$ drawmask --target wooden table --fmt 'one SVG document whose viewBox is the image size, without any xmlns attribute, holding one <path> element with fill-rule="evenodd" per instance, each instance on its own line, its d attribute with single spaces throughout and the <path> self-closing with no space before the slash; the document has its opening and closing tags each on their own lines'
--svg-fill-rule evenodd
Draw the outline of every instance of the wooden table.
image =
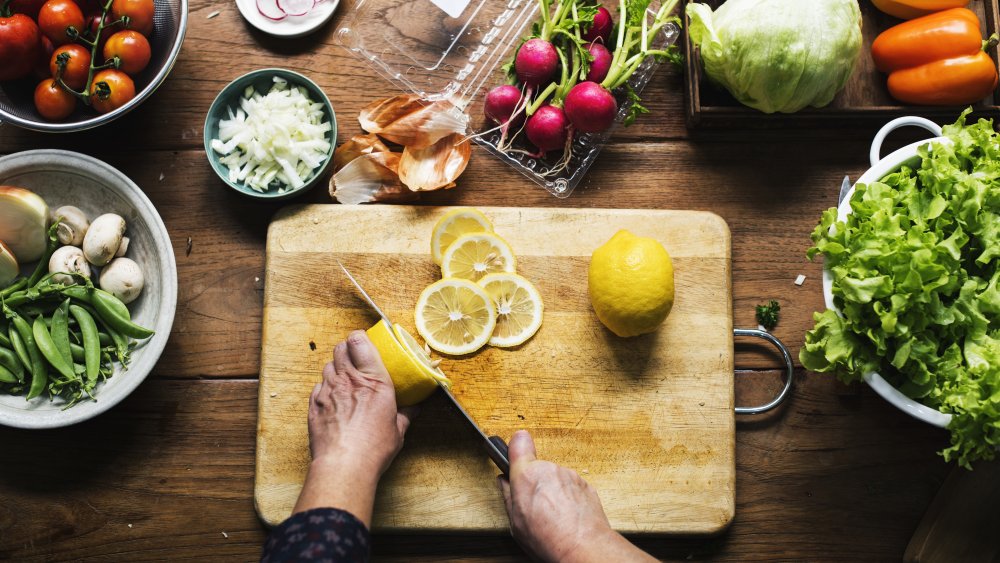
<svg viewBox="0 0 1000 563">
<path fill-rule="evenodd" d="M 97 419 L 57 431 L 28 431 L 0 428 L 0 560 L 250 560 L 258 557 L 265 533 L 253 510 L 252 489 L 266 228 L 278 205 L 253 202 L 229 191 L 210 169 L 201 145 L 204 116 L 215 94 L 234 77 L 256 68 L 279 66 L 309 75 L 328 93 L 339 116 L 341 141 L 360 131 L 355 116 L 368 100 L 393 94 L 395 89 L 334 42 L 334 32 L 354 2 L 343 2 L 333 20 L 310 38 L 280 41 L 247 26 L 232 2 L 192 0 L 187 40 L 173 73 L 155 95 L 136 111 L 96 131 L 67 135 L 41 134 L 0 126 L 0 154 L 46 147 L 73 149 L 107 161 L 131 177 L 153 200 L 169 229 L 179 272 L 179 299 L 175 325 L 167 349 L 154 373 L 128 400 Z M 781 321 L 774 332 L 797 353 L 814 311 L 821 309 L 820 264 L 806 261 L 809 235 L 823 210 L 835 204 L 843 175 L 857 176 L 866 169 L 868 145 L 877 126 L 848 130 L 728 131 L 696 135 L 684 128 L 681 76 L 668 69 L 657 74 L 645 95 L 651 112 L 635 126 L 617 133 L 577 191 L 567 200 L 556 199 L 477 147 L 457 189 L 425 195 L 423 203 L 442 205 L 503 205 L 686 209 L 709 210 L 721 215 L 732 229 L 734 325 L 754 328 L 754 306 L 772 297 L 781 301 Z M 793 397 L 777 413 L 737 420 L 737 514 L 731 529 L 717 538 L 644 540 L 639 544 L 663 559 L 780 560 L 830 559 L 897 560 L 950 467 L 935 454 L 947 444 L 947 434 L 906 417 L 861 385 L 846 387 L 829 376 L 798 371 Z M 524 554 L 508 537 L 375 536 L 374 557 L 382 561 L 521 561 Z M 751 343 L 737 346 L 737 400 L 743 403 L 760 403 L 779 386 L 778 357 Z M 300 200 L 330 202 L 324 185 Z M 799 273 L 807 277 L 802 287 L 793 283 Z"/>
</svg>

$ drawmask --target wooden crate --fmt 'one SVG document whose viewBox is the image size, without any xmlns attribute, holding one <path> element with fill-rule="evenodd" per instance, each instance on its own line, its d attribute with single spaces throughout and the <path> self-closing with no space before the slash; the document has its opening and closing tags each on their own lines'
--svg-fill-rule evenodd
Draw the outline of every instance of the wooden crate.
<svg viewBox="0 0 1000 563">
<path fill-rule="evenodd" d="M 779 128 L 786 127 L 820 127 L 828 124 L 837 126 L 875 124 L 903 115 L 920 115 L 943 123 L 953 121 L 964 107 L 938 107 L 901 105 L 889 95 L 886 84 L 886 75 L 876 69 L 870 55 L 871 44 L 879 33 L 901 21 L 877 10 L 869 0 L 859 0 L 863 19 L 863 40 L 862 51 L 852 76 L 843 89 L 826 108 L 807 108 L 793 114 L 767 114 L 740 104 L 726 91 L 703 75 L 699 52 L 685 32 L 683 41 L 686 62 L 685 93 L 685 108 L 687 124 L 692 128 L 747 127 Z M 980 16 L 985 38 L 998 30 L 998 0 L 974 0 L 967 6 Z M 990 118 L 1000 115 L 1000 89 L 984 100 L 973 105 L 976 113 Z M 725 0 L 701 0 L 716 8 Z M 1000 56 L 1000 50 L 993 48 L 989 53 L 996 62 Z M 690 1 L 683 0 L 682 10 Z"/>
</svg>

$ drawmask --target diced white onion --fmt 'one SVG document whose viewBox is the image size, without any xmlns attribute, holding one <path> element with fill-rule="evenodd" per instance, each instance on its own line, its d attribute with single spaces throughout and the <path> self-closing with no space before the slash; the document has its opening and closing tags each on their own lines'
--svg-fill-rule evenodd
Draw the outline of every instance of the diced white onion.
<svg viewBox="0 0 1000 563">
<path fill-rule="evenodd" d="M 261 194 L 275 187 L 279 193 L 301 187 L 308 180 L 312 172 L 324 162 L 331 147 L 326 135 L 332 128 L 326 117 L 323 104 L 312 101 L 303 87 L 289 85 L 284 79 L 274 76 L 274 85 L 265 96 L 248 87 L 237 108 L 228 108 L 229 118 L 219 121 L 219 138 L 211 140 L 211 149 L 223 156 L 218 160 L 228 168 L 230 182 L 240 182 Z"/>
</svg>

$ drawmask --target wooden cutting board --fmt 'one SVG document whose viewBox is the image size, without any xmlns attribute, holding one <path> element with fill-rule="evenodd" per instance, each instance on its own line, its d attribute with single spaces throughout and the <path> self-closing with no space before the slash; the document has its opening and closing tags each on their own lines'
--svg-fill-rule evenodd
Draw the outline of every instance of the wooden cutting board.
<svg viewBox="0 0 1000 563">
<path fill-rule="evenodd" d="M 516 429 L 527 429 L 535 436 L 539 457 L 573 468 L 597 489 L 612 525 L 622 533 L 707 534 L 722 531 L 734 517 L 734 415 L 730 232 L 721 217 L 705 212 L 641 210 L 482 208 L 518 256 L 518 272 L 535 282 L 545 302 L 544 326 L 529 342 L 514 350 L 486 348 L 468 358 L 445 359 L 441 366 L 454 382 L 454 394 L 486 432 L 508 439 Z M 340 259 L 391 318 L 414 334 L 413 309 L 420 290 L 441 276 L 428 251 L 432 227 L 447 209 L 426 207 L 310 205 L 286 208 L 275 217 L 268 234 L 254 503 L 261 518 L 272 526 L 290 515 L 309 462 L 306 416 L 308 397 L 333 349 L 352 329 L 367 328 L 377 321 L 336 264 Z M 506 532 L 508 523 L 495 480 L 497 473 L 481 444 L 440 397 L 434 394 L 425 404 L 406 436 L 406 444 L 379 486 L 373 528 L 384 531 Z M 592 311 L 587 291 L 587 271 L 591 253 L 621 228 L 660 240 L 674 258 L 676 299 L 670 318 L 654 334 L 622 340 L 604 329 Z"/>
</svg>

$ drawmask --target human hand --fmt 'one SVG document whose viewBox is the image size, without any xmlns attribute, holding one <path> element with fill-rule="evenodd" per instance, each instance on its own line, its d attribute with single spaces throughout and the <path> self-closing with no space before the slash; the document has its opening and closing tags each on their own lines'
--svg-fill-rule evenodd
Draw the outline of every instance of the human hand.
<svg viewBox="0 0 1000 563">
<path fill-rule="evenodd" d="M 322 382 L 315 386 L 310 397 L 308 423 L 312 460 L 308 476 L 295 511 L 299 512 L 320 506 L 335 506 L 349 511 L 368 524 L 375 486 L 402 446 L 405 433 L 415 412 L 411 407 L 397 412 L 394 387 L 377 350 L 363 331 L 355 331 L 334 348 L 334 361 L 324 366 Z"/>
<path fill-rule="evenodd" d="M 530 434 L 523 430 L 515 433 L 509 444 L 510 476 L 498 478 L 514 537 L 529 554 L 543 561 L 568 563 L 598 561 L 656 561 L 626 540 L 611 528 L 596 491 L 574 471 L 547 461 L 537 460 L 535 446 Z"/>
</svg>

